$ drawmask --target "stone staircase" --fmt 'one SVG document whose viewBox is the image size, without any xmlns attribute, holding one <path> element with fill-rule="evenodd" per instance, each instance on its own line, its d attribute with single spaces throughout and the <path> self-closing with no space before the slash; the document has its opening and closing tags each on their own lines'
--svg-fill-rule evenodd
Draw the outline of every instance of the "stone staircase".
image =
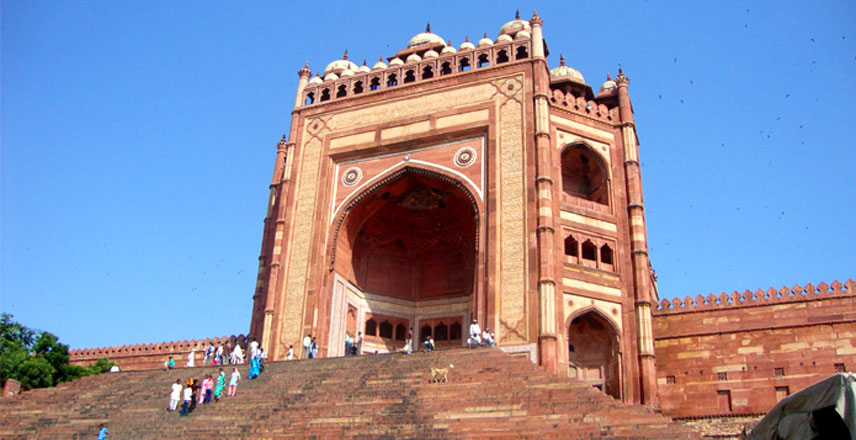
<svg viewBox="0 0 856 440">
<path fill-rule="evenodd" d="M 578 381 L 557 377 L 523 359 L 492 349 L 454 349 L 428 353 L 380 355 L 268 363 L 265 373 L 255 380 L 247 381 L 248 366 L 238 368 L 243 377 L 236 396 L 198 407 L 187 418 L 166 411 L 169 387 L 177 380 L 217 373 L 215 367 L 111 373 L 83 378 L 56 388 L 29 391 L 14 399 L 0 401 L 0 439 L 94 438 L 99 423 L 106 423 L 112 439 L 145 438 L 208 439 L 225 435 L 235 438 L 276 439 L 303 438 L 328 439 L 352 438 L 357 439 L 447 439 L 474 438 L 509 439 L 532 438 L 542 439 L 641 438 L 674 439 L 701 438 L 698 433 L 642 406 L 626 405 Z M 455 364 L 449 375 L 450 383 L 429 384 L 429 368 L 445 366 Z"/>
</svg>

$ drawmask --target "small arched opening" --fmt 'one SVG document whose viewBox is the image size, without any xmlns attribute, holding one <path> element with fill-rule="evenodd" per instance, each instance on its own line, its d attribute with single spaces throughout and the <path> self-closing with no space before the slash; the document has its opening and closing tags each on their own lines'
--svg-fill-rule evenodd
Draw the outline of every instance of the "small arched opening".
<svg viewBox="0 0 856 440">
<path fill-rule="evenodd" d="M 363 82 L 361 81 L 357 81 L 354 86 L 353 91 L 354 94 L 359 94 L 363 92 Z"/>
<path fill-rule="evenodd" d="M 564 193 L 569 196 L 586 200 L 602 205 L 608 205 L 608 179 L 607 168 L 601 157 L 585 144 L 578 143 L 567 146 L 561 154 L 562 177 L 562 188 Z"/>
<path fill-rule="evenodd" d="M 405 84 L 414 82 L 416 80 L 415 73 L 413 70 L 409 70 L 405 72 L 404 82 Z"/>
<path fill-rule="evenodd" d="M 441 67 L 440 75 L 447 75 L 452 73 L 452 69 L 451 64 L 450 62 L 444 62 Z"/>
<path fill-rule="evenodd" d="M 338 87 L 336 95 L 337 98 L 341 98 L 347 96 L 347 89 L 346 85 L 343 84 Z"/>
<path fill-rule="evenodd" d="M 569 234 L 564 241 L 564 253 L 566 257 L 566 260 L 570 260 L 571 263 L 578 263 L 579 257 L 579 243 L 573 236 Z"/>
<path fill-rule="evenodd" d="M 618 399 L 621 397 L 619 371 L 620 357 L 618 332 L 612 324 L 599 313 L 594 311 L 588 311 L 577 316 L 571 321 L 568 331 L 568 349 L 569 375 L 585 382 Z"/>
<path fill-rule="evenodd" d="M 390 87 L 397 86 L 398 82 L 396 74 L 390 74 L 387 79 L 386 87 Z"/>
<path fill-rule="evenodd" d="M 305 105 L 310 105 L 314 103 L 315 101 L 315 96 L 314 92 L 309 92 L 306 96 L 306 98 L 304 104 Z"/>
<path fill-rule="evenodd" d="M 432 66 L 428 65 L 430 66 L 425 66 L 425 67 L 422 72 L 422 79 L 429 79 L 433 77 L 434 75 Z"/>
<path fill-rule="evenodd" d="M 373 77 L 370 82 L 369 89 L 372 91 L 378 90 L 381 87 L 380 82 L 380 78 L 376 77 Z"/>
<path fill-rule="evenodd" d="M 498 52 L 497 57 L 496 63 L 499 64 L 504 63 L 509 61 L 509 58 L 508 53 L 506 50 L 502 50 Z"/>
<path fill-rule="evenodd" d="M 330 93 L 330 89 L 326 88 L 324 89 L 323 89 L 321 94 L 320 101 L 323 102 L 330 100 L 331 96 Z"/>
<path fill-rule="evenodd" d="M 522 59 L 528 58 L 528 54 L 526 48 L 523 46 L 517 47 L 515 59 L 519 60 Z"/>
<path fill-rule="evenodd" d="M 477 67 L 480 68 L 485 67 L 490 65 L 488 54 L 482 54 L 478 56 L 477 63 Z"/>
<path fill-rule="evenodd" d="M 458 71 L 461 72 L 467 71 L 471 68 L 469 59 L 467 58 L 462 58 L 459 60 Z"/>
</svg>

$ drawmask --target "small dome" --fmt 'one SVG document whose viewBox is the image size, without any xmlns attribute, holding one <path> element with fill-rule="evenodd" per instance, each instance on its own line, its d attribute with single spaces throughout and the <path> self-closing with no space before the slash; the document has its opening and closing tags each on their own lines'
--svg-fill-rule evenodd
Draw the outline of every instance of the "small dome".
<svg viewBox="0 0 856 440">
<path fill-rule="evenodd" d="M 520 19 L 519 9 L 516 14 L 515 20 L 509 22 L 502 26 L 499 32 L 499 36 L 506 35 L 511 37 L 515 37 L 518 33 L 522 31 L 531 32 L 531 28 L 529 22 Z"/>
<path fill-rule="evenodd" d="M 513 41 L 513 38 L 510 36 L 506 34 L 502 34 L 501 36 L 500 34 L 496 41 L 498 43 L 505 42 L 509 42 Z"/>
<path fill-rule="evenodd" d="M 478 47 L 481 47 L 493 45 L 493 41 L 487 37 L 487 34 L 485 33 L 482 39 L 480 39 L 478 43 Z"/>
<path fill-rule="evenodd" d="M 515 36 L 515 40 L 527 39 L 531 38 L 531 36 L 530 32 L 526 31 L 519 31 Z"/>
<path fill-rule="evenodd" d="M 406 47 L 409 48 L 426 44 L 438 44 L 445 45 L 445 42 L 443 38 L 431 32 L 430 27 L 430 22 L 427 26 L 425 32 L 416 35 L 410 39 Z"/>
<path fill-rule="evenodd" d="M 388 67 L 386 63 L 383 62 L 383 58 L 381 57 L 378 62 L 373 65 L 371 70 L 376 70 L 385 69 Z"/>
<path fill-rule="evenodd" d="M 409 55 L 406 60 L 407 63 L 416 62 L 418 62 L 422 60 L 422 56 L 421 58 L 418 54 L 413 54 Z"/>
<path fill-rule="evenodd" d="M 582 75 L 579 71 L 575 69 L 565 65 L 565 60 L 563 54 L 560 59 L 560 66 L 550 70 L 550 74 L 551 82 L 564 79 L 569 79 L 573 81 L 585 84 L 585 81 Z"/>
<path fill-rule="evenodd" d="M 446 47 L 443 48 L 440 54 L 455 53 L 458 51 L 452 46 L 451 41 L 448 41 Z"/>
<path fill-rule="evenodd" d="M 363 73 L 370 72 L 371 70 L 367 65 L 365 59 L 363 63 L 357 70 L 357 73 Z"/>
<path fill-rule="evenodd" d="M 617 86 L 617 84 L 612 80 L 611 79 L 609 74 L 607 74 L 607 79 L 602 85 L 600 88 L 599 93 L 600 93 L 608 92 L 614 90 Z"/>
<path fill-rule="evenodd" d="M 350 70 L 345 70 L 341 72 L 340 77 L 342 78 L 347 77 L 354 76 L 354 71 Z"/>
<path fill-rule="evenodd" d="M 390 61 L 389 65 L 390 67 L 395 66 L 400 66 L 404 64 L 404 62 L 399 58 L 394 58 L 394 59 Z"/>
<path fill-rule="evenodd" d="M 325 75 L 331 72 L 338 74 L 346 70 L 356 71 L 358 68 L 354 63 L 348 60 L 347 49 L 344 53 L 343 58 L 332 62 L 327 65 L 324 71 Z"/>
<path fill-rule="evenodd" d="M 465 41 L 460 45 L 459 49 L 462 50 L 474 49 L 475 45 L 471 42 L 470 42 L 468 37 L 469 36 L 465 37 Z"/>
<path fill-rule="evenodd" d="M 316 73 L 316 76 L 309 80 L 309 84 L 321 84 L 323 81 L 320 76 L 320 74 Z"/>
<path fill-rule="evenodd" d="M 439 55 L 436 51 L 432 50 L 429 50 L 423 55 L 423 59 L 435 58 L 439 57 Z"/>
<path fill-rule="evenodd" d="M 324 81 L 331 81 L 339 79 L 339 76 L 336 74 L 332 72 L 328 73 L 324 76 Z"/>
</svg>

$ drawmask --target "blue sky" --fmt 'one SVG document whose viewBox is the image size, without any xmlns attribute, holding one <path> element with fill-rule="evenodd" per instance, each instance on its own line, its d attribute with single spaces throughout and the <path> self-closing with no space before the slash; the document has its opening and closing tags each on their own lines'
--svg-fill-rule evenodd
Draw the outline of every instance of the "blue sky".
<svg viewBox="0 0 856 440">
<path fill-rule="evenodd" d="M 315 2 L 54 2 L 2 0 L 2 202 L 0 238 L 0 309 L 31 327 L 50 330 L 74 348 L 187 339 L 243 333 L 248 330 L 265 205 L 278 139 L 288 131 L 298 71 L 306 59 L 315 72 L 347 50 L 356 62 L 392 55 L 430 21 L 434 32 L 459 45 L 467 35 L 476 41 L 485 32 L 493 38 L 518 7 L 527 19 L 537 7 L 555 67 L 561 53 L 595 88 L 621 65 L 628 76 L 639 134 L 651 257 L 659 276 L 661 298 L 854 278 L 856 164 L 856 87 L 851 77 L 856 67 L 856 8 L 848 1 L 720 2 Z"/>
</svg>

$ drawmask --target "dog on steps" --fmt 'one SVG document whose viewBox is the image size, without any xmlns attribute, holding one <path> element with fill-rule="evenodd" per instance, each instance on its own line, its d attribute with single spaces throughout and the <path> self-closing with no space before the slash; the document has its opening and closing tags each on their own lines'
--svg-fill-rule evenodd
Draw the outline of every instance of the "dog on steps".
<svg viewBox="0 0 856 440">
<path fill-rule="evenodd" d="M 431 379 L 428 383 L 448 382 L 448 373 L 450 369 L 454 368 L 454 365 L 450 364 L 445 368 L 430 368 Z"/>
</svg>

